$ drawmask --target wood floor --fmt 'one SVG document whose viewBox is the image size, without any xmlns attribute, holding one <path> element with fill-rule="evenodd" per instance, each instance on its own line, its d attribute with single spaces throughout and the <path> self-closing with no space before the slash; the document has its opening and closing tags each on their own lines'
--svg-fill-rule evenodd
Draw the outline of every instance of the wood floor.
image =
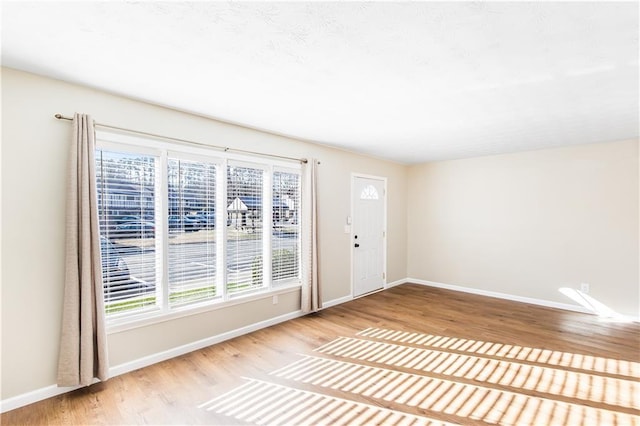
<svg viewBox="0 0 640 426">
<path fill-rule="evenodd" d="M 66 394 L 3 414 L 1 424 L 202 424 L 221 425 L 244 424 L 390 424 L 502 424 L 547 425 L 551 424 L 640 425 L 640 325 L 607 322 L 592 316 L 486 297 L 406 284 L 148 367 L 72 393 Z"/>
</svg>

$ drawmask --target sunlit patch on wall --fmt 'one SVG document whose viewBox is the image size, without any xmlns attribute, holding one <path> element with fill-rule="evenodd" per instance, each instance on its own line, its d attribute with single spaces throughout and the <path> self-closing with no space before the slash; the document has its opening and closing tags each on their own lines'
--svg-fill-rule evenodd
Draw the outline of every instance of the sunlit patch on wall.
<svg viewBox="0 0 640 426">
<path fill-rule="evenodd" d="M 578 290 L 572 288 L 564 287 L 559 289 L 560 292 L 588 310 L 589 311 L 597 315 L 602 319 L 606 321 L 615 322 L 629 323 L 634 321 L 634 318 L 620 314 L 596 299 L 590 295 Z"/>
</svg>

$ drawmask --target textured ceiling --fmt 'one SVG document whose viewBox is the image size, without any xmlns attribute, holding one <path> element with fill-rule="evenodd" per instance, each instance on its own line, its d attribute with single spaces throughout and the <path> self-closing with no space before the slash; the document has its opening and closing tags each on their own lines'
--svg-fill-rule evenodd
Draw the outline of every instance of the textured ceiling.
<svg viewBox="0 0 640 426">
<path fill-rule="evenodd" d="M 639 137 L 638 36 L 638 2 L 617 3 L 611 2 L 422 2 L 400 3 L 356 2 L 221 3 L 217 2 L 13 2 L 2 2 L 2 64 L 12 67 L 239 124 L 406 163 L 457 158 Z"/>
</svg>

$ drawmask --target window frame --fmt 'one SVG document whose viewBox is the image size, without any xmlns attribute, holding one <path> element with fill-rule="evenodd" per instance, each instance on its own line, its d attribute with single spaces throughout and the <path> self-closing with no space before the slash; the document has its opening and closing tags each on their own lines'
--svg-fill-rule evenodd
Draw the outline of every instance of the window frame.
<svg viewBox="0 0 640 426">
<path fill-rule="evenodd" d="M 297 220 L 298 238 L 296 243 L 296 247 L 298 255 L 298 269 L 296 277 L 274 281 L 272 276 L 271 286 L 277 288 L 290 286 L 293 283 L 302 281 L 302 201 L 302 177 L 301 168 L 295 169 L 295 168 L 279 166 L 273 166 L 271 172 L 272 179 L 276 173 L 298 174 L 297 191 L 298 197 Z M 273 228 L 273 218 L 270 214 L 271 228 Z M 274 243 L 270 242 L 272 252 Z M 272 191 L 271 196 L 271 200 L 273 200 L 274 196 Z M 271 276 L 273 275 L 273 271 L 270 270 Z M 273 180 L 271 183 L 273 189 Z"/>
<path fill-rule="evenodd" d="M 166 276 L 162 283 L 164 293 L 166 288 L 166 310 L 170 311 L 181 309 L 180 305 L 171 306 L 170 293 L 170 284 L 168 276 L 169 268 L 169 263 L 168 259 L 169 253 L 169 223 L 168 219 L 169 215 L 168 194 L 169 185 L 167 179 L 167 184 L 160 189 L 165 193 L 162 197 L 165 204 L 161 211 L 161 219 L 163 223 L 167 225 L 163 237 L 168 243 L 162 247 L 165 258 L 162 265 L 168 265 L 163 270 L 167 271 Z M 174 160 L 207 164 L 216 166 L 216 184 L 215 207 L 221 205 L 218 188 L 218 182 L 223 174 L 223 159 L 207 156 L 198 156 L 191 154 L 185 154 L 175 151 L 167 151 L 167 166 L 163 170 L 168 170 L 168 165 L 170 160 Z M 190 302 L 184 303 L 183 307 L 189 307 L 190 305 L 205 304 L 212 302 L 221 297 L 224 299 L 224 294 L 221 290 L 225 278 L 223 274 L 225 270 L 224 265 L 219 262 L 225 259 L 223 249 L 224 245 L 220 245 L 216 244 L 216 277 L 215 279 L 216 291 L 220 293 L 214 297 L 195 302 Z M 223 215 L 216 215 L 215 237 L 219 241 L 221 237 L 221 223 L 218 216 Z M 164 177 L 168 179 L 168 173 L 162 173 Z"/>
<path fill-rule="evenodd" d="M 109 131 L 96 130 L 96 150 L 112 151 L 157 156 L 154 197 L 156 234 L 155 239 L 155 249 L 159 255 L 156 261 L 156 304 L 140 311 L 109 314 L 106 318 L 108 333 L 112 333 L 240 304 L 281 294 L 300 291 L 302 273 L 298 270 L 298 277 L 282 282 L 272 280 L 271 259 L 273 220 L 272 216 L 273 172 L 295 173 L 299 175 L 298 197 L 302 198 L 302 175 L 301 164 L 295 162 L 242 154 L 231 153 L 215 149 L 167 141 L 159 138 L 137 136 Z M 225 242 L 217 245 L 216 252 L 217 271 L 216 284 L 222 296 L 193 303 L 172 307 L 169 303 L 168 258 L 169 231 L 168 226 L 168 158 L 216 164 L 217 173 L 216 180 L 216 240 Z M 263 263 L 263 283 L 261 288 L 229 294 L 227 290 L 227 169 L 230 164 L 239 167 L 249 167 L 263 170 L 262 195 L 262 257 L 269 260 Z M 299 223 L 299 231 L 297 239 L 299 270 L 302 262 L 302 230 Z M 298 216 L 303 215 L 299 207 Z"/>
<path fill-rule="evenodd" d="M 235 167 L 250 168 L 258 170 L 262 170 L 263 174 L 262 179 L 262 217 L 262 246 L 261 253 L 263 260 L 266 253 L 266 245 L 271 237 L 270 230 L 265 222 L 267 220 L 265 212 L 269 211 L 270 201 L 267 205 L 266 193 L 267 189 L 267 181 L 270 181 L 271 168 L 267 165 L 243 160 L 228 160 L 226 163 L 225 172 L 230 167 Z M 251 289 L 244 291 L 229 293 L 227 285 L 227 278 L 225 275 L 224 286 L 225 296 L 229 299 L 237 298 L 249 294 L 254 293 L 256 290 Z M 225 218 L 228 214 L 227 205 L 228 200 L 227 193 L 228 188 L 225 184 Z M 261 289 L 270 288 L 265 281 L 266 274 L 263 268 L 262 284 Z M 227 228 L 228 227 L 224 226 L 225 231 L 224 242 L 228 241 Z M 225 251 L 228 245 L 225 244 Z M 226 251 L 225 258 L 226 260 Z M 225 274 L 226 276 L 226 267 Z"/>
</svg>

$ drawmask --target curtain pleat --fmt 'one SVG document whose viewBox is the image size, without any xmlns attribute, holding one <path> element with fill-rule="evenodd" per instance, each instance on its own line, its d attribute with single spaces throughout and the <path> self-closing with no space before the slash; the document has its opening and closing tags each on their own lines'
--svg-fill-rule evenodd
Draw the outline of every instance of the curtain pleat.
<svg viewBox="0 0 640 426">
<path fill-rule="evenodd" d="M 93 121 L 89 115 L 75 113 L 73 121 L 73 135 L 68 166 L 67 197 L 65 284 L 57 382 L 59 386 L 90 385 L 95 378 L 105 381 L 108 377 L 108 366 L 100 247 L 95 170 L 95 133 Z"/>
<path fill-rule="evenodd" d="M 317 160 L 308 158 L 308 162 L 303 164 L 302 189 L 302 195 L 303 199 L 302 208 L 302 225 L 303 229 L 302 242 L 304 246 L 302 264 L 302 273 L 301 310 L 305 313 L 315 312 L 322 308 L 321 297 L 321 291 L 318 276 L 318 247 L 317 224 L 317 202 L 316 193 L 317 171 Z"/>
</svg>

